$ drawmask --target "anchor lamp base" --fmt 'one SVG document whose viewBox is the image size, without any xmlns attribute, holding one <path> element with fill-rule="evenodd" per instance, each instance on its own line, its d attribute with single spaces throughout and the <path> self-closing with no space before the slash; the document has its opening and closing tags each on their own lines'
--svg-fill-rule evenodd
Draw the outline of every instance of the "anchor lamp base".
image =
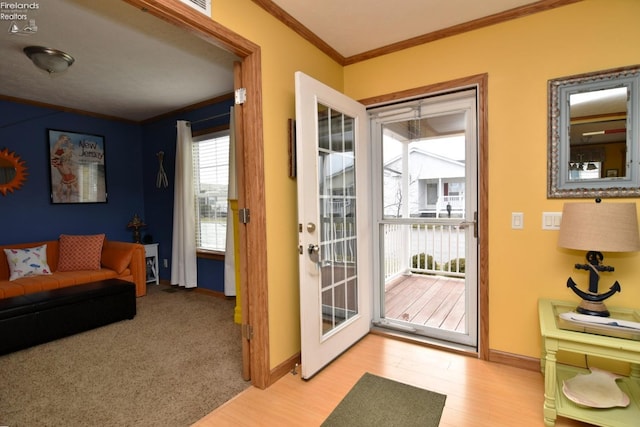
<svg viewBox="0 0 640 427">
<path fill-rule="evenodd" d="M 606 307 L 603 301 L 594 301 L 582 300 L 576 310 L 579 313 L 589 315 L 604 317 L 609 317 L 610 313 Z"/>
<path fill-rule="evenodd" d="M 571 277 L 567 280 L 567 287 L 571 288 L 577 296 L 583 299 L 576 311 L 582 314 L 595 316 L 608 317 L 610 314 L 603 302 L 616 293 L 621 291 L 621 286 L 616 280 L 608 291 L 600 294 L 598 292 L 599 272 L 613 272 L 615 268 L 602 264 L 603 257 L 602 253 L 595 251 L 589 251 L 587 254 L 587 264 L 576 264 L 574 268 L 589 271 L 589 288 L 588 292 L 581 291 Z"/>
</svg>

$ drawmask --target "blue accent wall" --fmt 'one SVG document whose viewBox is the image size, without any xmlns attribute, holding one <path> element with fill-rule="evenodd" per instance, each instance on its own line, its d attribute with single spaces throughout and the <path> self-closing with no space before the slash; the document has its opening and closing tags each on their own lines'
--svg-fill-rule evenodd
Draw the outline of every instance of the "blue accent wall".
<svg viewBox="0 0 640 427">
<path fill-rule="evenodd" d="M 60 234 L 90 234 L 105 233 L 110 240 L 132 241 L 132 232 L 125 227 L 133 215 L 137 212 L 149 226 L 142 230 L 143 239 L 148 235 L 155 243 L 159 243 L 160 279 L 170 281 L 170 268 L 163 268 L 162 259 L 171 259 L 174 161 L 175 157 L 176 119 L 195 121 L 228 112 L 233 100 L 227 101 L 149 123 L 138 124 L 100 118 L 31 105 L 0 100 L 0 150 L 7 149 L 22 158 L 27 169 L 27 179 L 19 190 L 0 197 L 0 244 L 22 243 L 57 239 Z M 104 136 L 106 161 L 106 179 L 108 202 L 92 204 L 52 204 L 50 200 L 50 174 L 47 129 L 55 129 Z M 224 265 L 222 261 L 198 259 L 198 286 L 217 291 L 224 291 Z M 164 166 L 169 182 L 169 187 L 156 188 L 156 181 L 159 165 L 156 154 L 164 150 Z M 194 124 L 193 130 L 228 124 L 229 115 Z"/>
<path fill-rule="evenodd" d="M 28 176 L 21 189 L 0 197 L 0 221 L 3 225 L 0 235 L 0 242 L 4 244 L 57 239 L 60 234 L 88 234 L 105 233 L 110 240 L 131 240 L 131 234 L 125 225 L 135 212 L 144 212 L 141 160 L 141 130 L 138 125 L 114 121 L 0 100 L 0 149 L 8 149 L 24 160 Z M 47 128 L 102 135 L 105 143 L 107 203 L 85 204 L 52 204 L 50 198 L 50 173 Z"/>
<path fill-rule="evenodd" d="M 159 243 L 159 253 L 160 275 L 161 279 L 170 280 L 170 269 L 165 269 L 162 264 L 163 259 L 171 260 L 172 242 L 173 205 L 176 141 L 177 132 L 176 127 L 176 120 L 187 120 L 193 122 L 204 121 L 192 124 L 192 132 L 223 125 L 228 125 L 229 121 L 228 111 L 233 104 L 233 99 L 191 111 L 167 117 L 142 126 L 143 154 L 143 160 L 144 168 L 143 172 L 145 213 L 144 219 L 148 227 L 143 230 L 143 238 L 152 238 L 153 242 Z M 224 288 L 224 262 L 198 258 L 198 287 L 223 292 Z M 168 178 L 168 187 L 157 188 L 156 184 L 159 165 L 157 154 L 160 150 L 164 152 L 164 168 Z M 209 120 L 202 120 L 216 116 L 220 116 L 215 119 Z"/>
</svg>

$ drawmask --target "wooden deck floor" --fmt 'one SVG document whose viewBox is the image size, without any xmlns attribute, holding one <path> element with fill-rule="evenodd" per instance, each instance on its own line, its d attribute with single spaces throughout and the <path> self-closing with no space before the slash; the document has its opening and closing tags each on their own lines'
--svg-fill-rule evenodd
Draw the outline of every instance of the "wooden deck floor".
<svg viewBox="0 0 640 427">
<path fill-rule="evenodd" d="M 464 332 L 465 322 L 465 297 L 464 290 L 465 284 L 464 279 L 415 274 L 410 276 L 401 276 L 388 283 L 385 287 L 385 317 L 389 319 L 395 319 L 436 328 L 460 332 Z"/>
</svg>

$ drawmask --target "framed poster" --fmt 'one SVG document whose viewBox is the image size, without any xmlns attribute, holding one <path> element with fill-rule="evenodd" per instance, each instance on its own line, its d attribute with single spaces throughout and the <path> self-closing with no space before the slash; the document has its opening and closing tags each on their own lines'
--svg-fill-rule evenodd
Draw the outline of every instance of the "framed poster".
<svg viewBox="0 0 640 427">
<path fill-rule="evenodd" d="M 105 147 L 104 136 L 48 129 L 51 202 L 55 204 L 74 203 L 107 203 L 105 156 Z"/>
</svg>

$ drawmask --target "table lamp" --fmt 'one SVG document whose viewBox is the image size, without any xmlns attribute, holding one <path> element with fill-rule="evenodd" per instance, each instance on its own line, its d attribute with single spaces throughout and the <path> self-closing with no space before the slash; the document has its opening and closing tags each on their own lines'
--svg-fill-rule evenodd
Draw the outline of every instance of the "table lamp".
<svg viewBox="0 0 640 427">
<path fill-rule="evenodd" d="M 606 317 L 610 315 L 603 301 L 622 289 L 617 281 L 604 294 L 598 294 L 599 273 L 604 271 L 613 272 L 615 268 L 601 264 L 604 258 L 602 252 L 631 252 L 640 250 L 640 237 L 638 231 L 638 222 L 635 203 L 601 203 L 601 199 L 596 199 L 595 203 L 568 203 L 564 205 L 558 241 L 558 246 L 563 248 L 587 251 L 586 257 L 587 263 L 574 265 L 576 269 L 589 271 L 589 291 L 585 292 L 579 289 L 570 276 L 566 284 L 583 300 L 577 308 L 578 313 Z"/>
</svg>

